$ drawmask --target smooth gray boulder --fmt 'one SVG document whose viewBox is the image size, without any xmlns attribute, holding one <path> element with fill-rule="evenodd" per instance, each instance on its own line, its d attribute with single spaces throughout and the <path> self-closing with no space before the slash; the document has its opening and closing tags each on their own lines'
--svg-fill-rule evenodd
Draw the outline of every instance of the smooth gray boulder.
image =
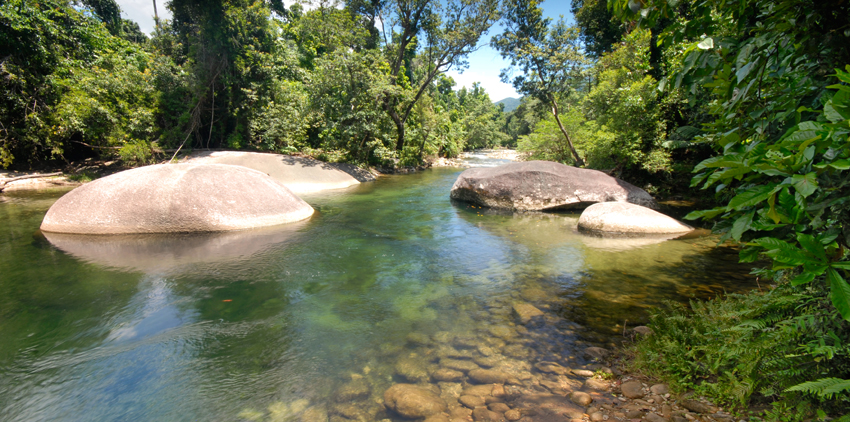
<svg viewBox="0 0 850 422">
<path fill-rule="evenodd" d="M 578 168 L 548 161 L 529 161 L 512 163 L 490 168 L 471 168 L 461 173 L 451 189 L 450 198 L 492 208 L 519 210 L 553 210 L 577 208 L 583 208 L 595 203 L 604 202 L 627 202 L 657 209 L 657 204 L 647 192 L 633 185 L 599 171 Z"/>
<path fill-rule="evenodd" d="M 694 228 L 670 217 L 648 208 L 633 204 L 625 203 L 606 202 L 592 205 L 583 211 L 578 222 L 578 228 L 582 230 L 630 234 L 673 234 L 690 232 Z"/>
<path fill-rule="evenodd" d="M 178 233 L 227 231 L 278 225 L 308 218 L 314 213 L 313 208 L 266 174 L 244 167 L 219 164 L 164 164 L 138 168 L 117 173 L 91 182 L 73 190 L 56 201 L 44 217 L 41 228 L 45 232 L 89 234 Z"/>
<path fill-rule="evenodd" d="M 283 184 L 293 192 L 297 194 L 309 193 L 335 189 L 341 189 L 360 184 L 362 182 L 375 180 L 374 175 L 365 170 L 350 164 L 338 163 L 326 163 L 307 157 L 300 157 L 270 153 L 263 153 L 236 151 L 206 151 L 194 153 L 184 160 L 189 163 L 218 164 L 226 164 L 244 166 L 264 173 Z"/>
</svg>

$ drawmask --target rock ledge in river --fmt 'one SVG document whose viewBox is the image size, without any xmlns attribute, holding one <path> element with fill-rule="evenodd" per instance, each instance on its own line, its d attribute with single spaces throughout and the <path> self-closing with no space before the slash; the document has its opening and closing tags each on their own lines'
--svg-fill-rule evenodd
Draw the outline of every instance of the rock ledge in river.
<svg viewBox="0 0 850 422">
<path fill-rule="evenodd" d="M 46 232 L 89 234 L 177 233 L 226 231 L 271 226 L 297 221 L 310 217 L 314 211 L 312 207 L 267 175 L 244 167 L 218 164 L 163 164 L 138 168 L 121 172 L 99 179 L 75 189 L 62 197 L 49 209 L 40 228 Z"/>
<path fill-rule="evenodd" d="M 626 182 L 596 170 L 582 169 L 553 162 L 543 161 L 527 161 L 507 164 L 491 168 L 472 168 L 462 172 L 451 189 L 451 198 L 488 207 L 515 210 L 550 210 L 576 208 L 582 208 L 594 203 L 605 202 L 628 202 L 657 209 L 657 204 L 647 192 Z"/>
</svg>

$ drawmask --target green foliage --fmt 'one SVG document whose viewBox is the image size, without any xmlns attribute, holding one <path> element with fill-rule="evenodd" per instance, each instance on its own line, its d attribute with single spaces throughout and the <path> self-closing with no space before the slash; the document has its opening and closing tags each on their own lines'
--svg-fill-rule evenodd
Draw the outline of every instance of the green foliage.
<svg viewBox="0 0 850 422">
<path fill-rule="evenodd" d="M 656 81 L 650 74 L 649 51 L 650 33 L 645 30 L 635 30 L 629 34 L 621 45 L 616 46 L 613 52 L 604 55 L 596 64 L 597 83 L 584 98 L 582 103 L 591 127 L 580 147 L 586 154 L 589 166 L 596 168 L 612 168 L 631 173 L 641 170 L 647 173 L 656 173 L 670 170 L 670 153 L 663 145 L 666 140 L 666 122 L 663 118 L 661 103 Z"/>
<path fill-rule="evenodd" d="M 127 143 L 119 149 L 118 156 L 128 165 L 137 166 L 151 164 L 154 162 L 153 149 L 151 145 L 144 141 L 138 141 L 140 142 Z"/>
<path fill-rule="evenodd" d="M 742 405 L 752 400 L 782 402 L 776 408 L 813 400 L 817 407 L 831 413 L 838 412 L 850 406 L 850 393 L 844 380 L 850 375 L 850 344 L 846 341 L 850 327 L 840 319 L 836 319 L 823 292 L 813 289 L 798 290 L 785 285 L 765 293 L 756 292 L 746 295 L 733 295 L 705 302 L 692 302 L 689 309 L 675 304 L 652 315 L 650 325 L 655 333 L 634 345 L 635 368 L 668 380 L 674 389 L 680 391 L 693 390 L 697 393 L 731 405 Z M 800 383 L 812 374 L 817 374 L 820 380 Z"/>
<path fill-rule="evenodd" d="M 581 39 L 584 44 L 589 55 L 600 58 L 604 53 L 611 51 L 613 45 L 619 42 L 625 33 L 625 25 L 611 13 L 608 9 L 606 0 L 571 0 L 571 11 L 581 32 Z"/>
<path fill-rule="evenodd" d="M 537 123 L 533 132 L 527 135 L 520 136 L 517 143 L 517 150 L 527 155 L 529 159 L 554 161 L 568 163 L 575 163 L 574 158 L 563 136 L 557 123 L 551 115 Z M 589 128 L 585 123 L 584 117 L 580 110 L 573 108 L 560 116 L 563 126 L 577 139 L 586 140 L 590 137 Z M 577 142 L 578 147 L 585 151 L 587 145 Z M 600 164 L 594 160 L 593 165 Z M 589 160 L 593 155 L 588 155 Z"/>
<path fill-rule="evenodd" d="M 689 214 L 688 218 L 713 219 L 722 239 L 745 242 L 740 259 L 752 262 L 760 256 L 770 259 L 773 267 L 760 274 L 775 277 L 795 307 L 787 345 L 753 344 L 754 351 L 769 356 L 771 346 L 786 351 L 785 359 L 763 360 L 750 377 L 750 385 L 770 385 L 762 390 L 765 395 L 805 392 L 816 405 L 832 412 L 846 407 L 848 389 L 829 378 L 847 379 L 846 356 L 847 325 L 850 320 L 850 286 L 847 282 L 850 186 L 850 142 L 850 67 L 841 70 L 850 60 L 846 44 L 846 17 L 850 9 L 848 3 L 801 0 L 700 0 L 680 6 L 665 0 L 632 1 L 613 0 L 611 6 L 621 17 L 636 18 L 643 27 L 666 26 L 658 38 L 669 50 L 679 50 L 680 62 L 672 65 L 661 86 L 685 90 L 689 102 L 705 101 L 713 120 L 704 124 L 692 142 L 713 146 L 717 154 L 696 166 L 692 186 L 713 187 L 726 205 Z M 771 301 L 754 309 L 762 313 L 776 304 Z M 770 329 L 775 321 L 758 326 Z M 835 407 L 827 400 L 835 395 Z"/>
<path fill-rule="evenodd" d="M 311 106 L 322 118 L 317 122 L 323 149 L 348 151 L 353 161 L 367 162 L 376 144 L 383 144 L 387 137 L 390 123 L 380 105 L 380 99 L 385 93 L 393 88 L 388 76 L 388 65 L 377 52 L 369 50 L 358 52 L 340 49 L 318 60 L 308 89 L 311 94 L 312 102 Z"/>
<path fill-rule="evenodd" d="M 506 25 L 504 33 L 493 37 L 492 43 L 502 56 L 511 60 L 511 65 L 519 68 L 520 74 L 512 78 L 510 70 L 504 69 L 501 74 L 502 81 L 512 83 L 516 90 L 523 95 L 534 97 L 550 109 L 572 155 L 575 163 L 579 166 L 583 166 L 584 162 L 574 147 L 571 134 L 566 129 L 560 119 L 561 107 L 559 101 L 566 101 L 586 88 L 585 74 L 589 63 L 583 53 L 579 40 L 579 33 L 576 28 L 567 26 L 563 19 L 551 26 L 551 19 L 543 18 L 541 9 L 536 0 L 508 0 L 504 2 Z"/>
<path fill-rule="evenodd" d="M 405 144 L 405 127 L 417 103 L 432 87 L 438 76 L 454 66 L 461 69 L 466 66 L 466 57 L 478 49 L 478 40 L 499 17 L 499 0 L 396 0 L 384 3 L 385 10 L 378 14 L 385 17 L 384 25 L 386 44 L 384 48 L 389 65 L 391 78 L 397 89 L 383 97 L 383 107 L 396 127 L 396 150 L 401 151 Z M 413 58 L 420 41 L 422 53 L 418 61 Z"/>
<path fill-rule="evenodd" d="M 64 1 L 50 0 L 45 2 L 17 1 L 5 2 L 0 8 L 0 44 L 7 53 L 0 68 L 0 123 L 0 166 L 8 166 L 15 161 L 32 163 L 61 156 L 72 141 L 91 143 L 96 146 L 119 145 L 131 139 L 149 139 L 156 135 L 152 120 L 157 96 L 151 86 L 151 56 L 138 46 L 112 36 L 100 22 L 77 11 Z"/>
</svg>

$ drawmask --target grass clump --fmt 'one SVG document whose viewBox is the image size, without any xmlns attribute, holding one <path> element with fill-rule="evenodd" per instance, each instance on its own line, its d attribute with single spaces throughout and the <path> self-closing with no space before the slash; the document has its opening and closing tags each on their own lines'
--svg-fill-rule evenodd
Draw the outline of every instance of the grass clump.
<svg viewBox="0 0 850 422">
<path fill-rule="evenodd" d="M 655 311 L 649 324 L 655 333 L 638 341 L 630 349 L 632 369 L 665 380 L 675 392 L 691 391 L 742 411 L 749 406 L 768 406 L 769 410 L 761 416 L 766 419 L 788 421 L 837 418 L 842 421 L 850 420 L 850 325 L 838 315 L 826 293 L 817 289 L 801 289 L 783 284 L 766 293 L 758 292 L 742 295 L 734 294 L 708 301 L 692 301 L 688 307 L 672 303 Z"/>
</svg>

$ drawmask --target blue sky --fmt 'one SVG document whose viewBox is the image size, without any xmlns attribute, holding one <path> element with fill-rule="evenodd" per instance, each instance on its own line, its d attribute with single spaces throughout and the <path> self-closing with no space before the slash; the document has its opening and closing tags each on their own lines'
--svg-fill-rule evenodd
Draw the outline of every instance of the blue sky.
<svg viewBox="0 0 850 422">
<path fill-rule="evenodd" d="M 474 82 L 480 82 L 493 101 L 497 101 L 509 97 L 520 97 L 511 85 L 500 82 L 499 76 L 501 69 L 508 67 L 510 63 L 503 60 L 497 52 L 489 46 L 490 37 L 503 31 L 501 26 L 494 26 L 489 32 L 481 37 L 481 49 L 469 56 L 469 67 L 460 73 L 453 69 L 446 73 L 457 82 L 456 90 L 463 86 L 470 88 Z M 153 29 L 153 0 L 116 0 L 123 10 L 123 17 L 136 21 L 144 32 L 150 34 Z M 544 0 L 542 4 L 545 15 L 556 20 L 560 15 L 564 15 L 568 20 L 572 20 L 569 0 Z M 157 10 L 161 18 L 171 18 L 165 6 L 167 0 L 156 0 Z M 293 0 L 284 0 L 284 4 L 290 4 Z"/>
<path fill-rule="evenodd" d="M 453 70 L 446 73 L 457 82 L 456 90 L 462 86 L 471 87 L 474 82 L 479 82 L 494 102 L 509 97 L 520 97 L 511 85 L 501 82 L 499 74 L 501 69 L 509 67 L 510 63 L 500 57 L 499 53 L 489 46 L 489 42 L 492 36 L 503 32 L 503 26 L 494 26 L 489 32 L 481 38 L 482 47 L 469 57 L 469 68 L 460 73 Z M 570 0 L 545 0 L 542 4 L 544 15 L 556 21 L 561 14 L 571 23 Z"/>
</svg>

